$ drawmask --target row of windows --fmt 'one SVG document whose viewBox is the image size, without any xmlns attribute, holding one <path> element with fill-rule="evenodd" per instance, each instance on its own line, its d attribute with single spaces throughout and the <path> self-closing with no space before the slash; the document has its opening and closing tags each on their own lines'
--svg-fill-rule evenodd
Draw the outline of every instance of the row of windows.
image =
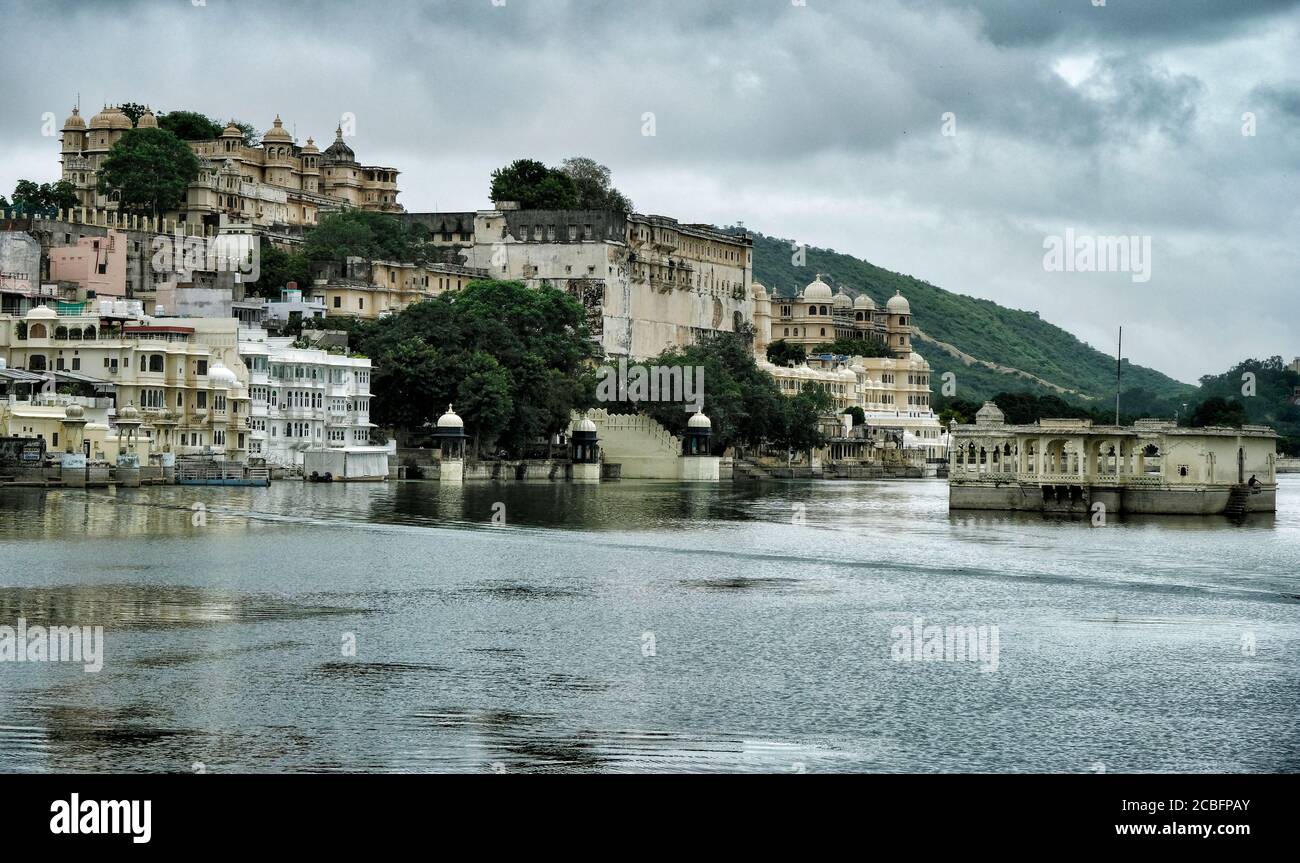
<svg viewBox="0 0 1300 863">
<path fill-rule="evenodd" d="M 143 388 L 139 391 L 140 407 L 154 409 L 162 409 L 166 407 L 165 390 L 157 388 Z M 238 413 L 237 402 L 228 402 L 226 396 L 218 393 L 214 395 L 212 401 L 213 407 L 216 412 L 226 412 L 229 406 L 232 413 Z M 202 410 L 207 409 L 209 401 L 207 391 L 199 390 L 194 392 L 195 404 L 195 409 Z M 184 391 L 178 391 L 176 395 L 176 408 L 184 408 Z"/>
<path fill-rule="evenodd" d="M 312 438 L 318 440 L 322 438 L 322 427 L 308 422 L 290 422 L 283 425 L 283 438 Z M 349 435 L 349 429 L 330 428 L 328 432 L 328 439 L 333 442 L 346 442 L 350 439 L 356 444 L 364 444 L 369 442 L 369 433 L 367 429 L 353 429 Z M 275 438 L 279 429 L 279 425 L 272 425 L 270 429 L 271 437 Z"/>
</svg>

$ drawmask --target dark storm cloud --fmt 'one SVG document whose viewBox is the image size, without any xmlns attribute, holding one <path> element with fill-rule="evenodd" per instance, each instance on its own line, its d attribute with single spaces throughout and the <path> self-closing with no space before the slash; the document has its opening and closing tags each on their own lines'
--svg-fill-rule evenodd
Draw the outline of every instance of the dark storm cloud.
<svg viewBox="0 0 1300 863">
<path fill-rule="evenodd" d="M 1175 41 L 1213 41 L 1234 35 L 1242 28 L 1264 22 L 1300 5 L 1300 0 L 1126 0 L 1106 0 L 1105 6 L 1097 6 L 1090 0 L 929 0 L 933 5 L 960 8 L 978 15 L 982 29 L 994 43 L 1001 45 L 1022 45 L 1062 39 L 1083 39 L 1112 43 L 1132 40 Z"/>
<path fill-rule="evenodd" d="M 1263 103 L 1266 108 L 1273 110 L 1292 121 L 1300 122 L 1300 80 L 1282 83 L 1261 85 L 1252 90 L 1252 97 Z"/>
</svg>

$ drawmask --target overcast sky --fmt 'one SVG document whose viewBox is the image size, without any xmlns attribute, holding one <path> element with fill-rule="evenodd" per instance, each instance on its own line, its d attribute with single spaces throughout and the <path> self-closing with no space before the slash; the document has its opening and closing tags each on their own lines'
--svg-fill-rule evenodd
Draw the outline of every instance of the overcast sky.
<svg viewBox="0 0 1300 863">
<path fill-rule="evenodd" d="M 132 101 L 244 120 L 264 131 L 278 112 L 289 129 L 326 147 L 344 111 L 355 115 L 358 160 L 400 169 L 401 202 L 410 210 L 468 210 L 486 206 L 489 171 L 523 155 L 555 164 L 568 155 L 587 155 L 607 164 L 639 210 L 696 222 L 736 224 L 849 253 L 962 293 L 1030 310 L 1111 352 L 1117 325 L 1125 326 L 1125 356 L 1185 380 L 1224 370 L 1247 356 L 1300 355 L 1300 184 L 1300 0 L 1004 0 L 805 0 L 604 0 L 459 0 L 385 3 L 206 0 L 80 3 L 41 0 L 6 4 L 5 28 L 11 48 L 0 110 L 0 191 L 8 193 L 17 179 L 56 180 L 58 139 L 41 136 L 46 111 L 61 125 L 78 95 L 87 119 L 105 103 Z M 1069 230 L 1077 236 L 1150 236 L 1151 275 L 1045 271 L 1044 241 Z M 1256 134 L 1242 134 L 1249 111 Z"/>
</svg>

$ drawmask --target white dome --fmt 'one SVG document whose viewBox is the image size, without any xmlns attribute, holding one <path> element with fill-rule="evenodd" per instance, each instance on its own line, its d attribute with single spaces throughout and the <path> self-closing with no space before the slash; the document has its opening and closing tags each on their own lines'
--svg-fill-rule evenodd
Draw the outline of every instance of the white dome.
<svg viewBox="0 0 1300 863">
<path fill-rule="evenodd" d="M 861 294 L 853 300 L 853 308 L 856 310 L 875 310 L 876 306 L 873 300 L 865 294 Z"/>
<path fill-rule="evenodd" d="M 209 366 L 208 373 L 209 380 L 213 385 L 228 388 L 232 388 L 236 386 L 238 382 L 237 377 L 234 372 L 227 368 L 218 359 Z"/>
<path fill-rule="evenodd" d="M 846 309 L 852 307 L 852 299 L 842 290 L 834 295 L 833 302 L 834 307 L 838 309 L 842 308 Z"/>
<path fill-rule="evenodd" d="M 25 316 L 28 319 L 55 319 L 59 316 L 56 311 L 44 305 L 31 307 Z"/>
<path fill-rule="evenodd" d="M 574 432 L 588 432 L 593 433 L 597 432 L 597 428 L 593 421 L 586 417 L 584 417 L 574 428 Z"/>
<path fill-rule="evenodd" d="M 754 299 L 767 299 L 768 295 L 765 288 L 761 283 L 754 281 L 751 285 L 751 294 Z"/>
<path fill-rule="evenodd" d="M 688 419 L 688 428 L 695 428 L 711 429 L 711 422 L 709 418 L 701 412 L 697 412 Z"/>
<path fill-rule="evenodd" d="M 72 403 L 66 407 L 65 414 L 65 418 L 71 420 L 81 420 L 84 416 L 84 409 L 80 404 Z"/>
<path fill-rule="evenodd" d="M 834 297 L 831 288 L 826 283 L 822 281 L 819 273 L 814 281 L 810 283 L 806 286 L 802 295 L 803 299 L 810 300 L 830 300 Z"/>
<path fill-rule="evenodd" d="M 452 410 L 452 405 L 449 404 L 447 412 L 440 416 L 436 423 L 438 428 L 464 428 L 463 420 Z"/>
<path fill-rule="evenodd" d="M 120 422 L 124 421 L 131 422 L 138 421 L 140 417 L 140 412 L 132 403 L 128 403 L 125 407 L 117 411 L 117 420 Z"/>
<path fill-rule="evenodd" d="M 887 311 L 893 314 L 898 314 L 903 315 L 910 314 L 910 305 L 906 299 L 901 294 L 901 292 L 896 291 L 896 294 L 887 301 L 886 306 Z"/>
</svg>

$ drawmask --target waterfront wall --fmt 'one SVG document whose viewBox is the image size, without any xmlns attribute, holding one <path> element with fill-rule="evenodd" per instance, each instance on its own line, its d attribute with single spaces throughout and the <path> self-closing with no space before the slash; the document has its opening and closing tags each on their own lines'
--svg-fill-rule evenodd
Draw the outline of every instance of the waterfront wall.
<svg viewBox="0 0 1300 863">
<path fill-rule="evenodd" d="M 1051 490 L 1046 496 L 1039 485 L 1009 483 L 1005 484 L 952 484 L 949 490 L 949 508 L 953 510 L 1009 510 L 1090 515 L 1094 503 L 1104 503 L 1107 514 L 1165 514 L 1210 515 L 1223 513 L 1229 502 L 1230 488 L 1127 488 L 1084 486 L 1047 486 Z M 1246 512 L 1272 512 L 1276 510 L 1276 488 L 1270 486 L 1248 496 L 1245 501 Z"/>
</svg>

